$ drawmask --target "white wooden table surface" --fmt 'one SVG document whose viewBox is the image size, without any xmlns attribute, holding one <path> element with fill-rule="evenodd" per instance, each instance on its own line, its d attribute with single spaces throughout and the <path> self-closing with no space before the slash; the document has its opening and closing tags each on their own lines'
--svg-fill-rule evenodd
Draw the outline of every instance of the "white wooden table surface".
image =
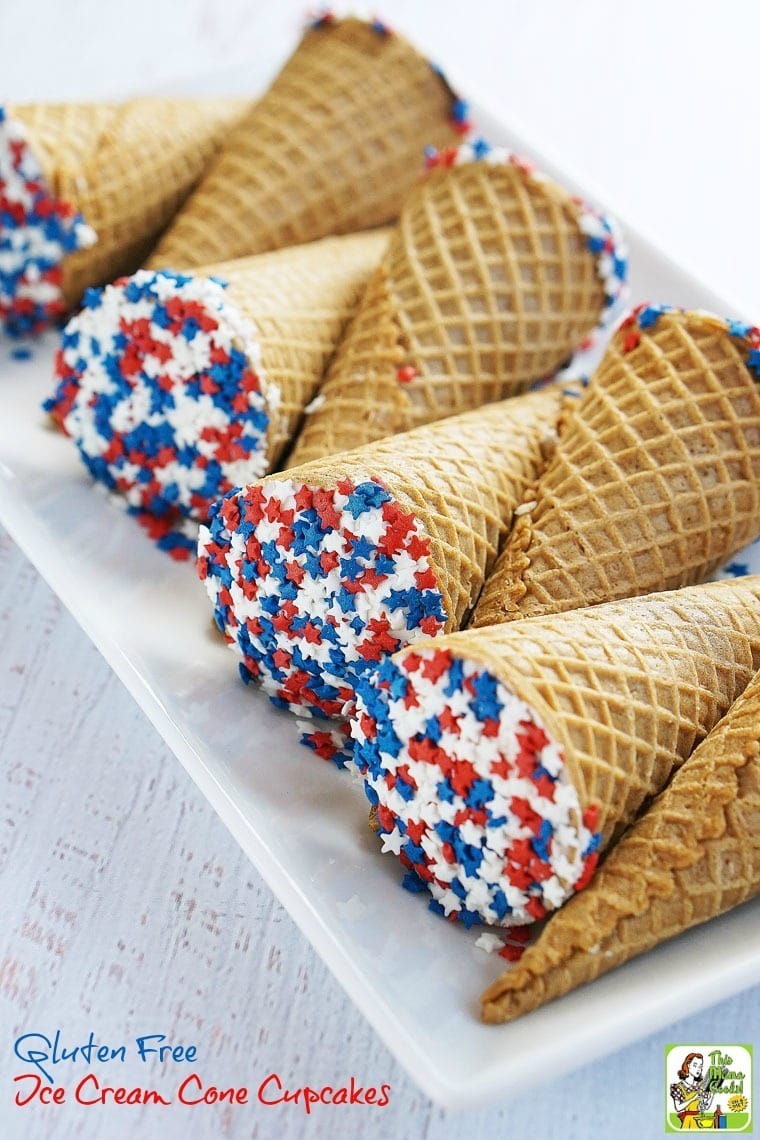
<svg viewBox="0 0 760 1140">
<path fill-rule="evenodd" d="M 543 1140 L 661 1135 L 663 1045 L 672 1041 L 758 1041 L 760 987 L 693 1016 L 560 1081 L 547 1072 L 539 1089 L 510 1104 L 462 1114 L 444 1113 L 418 1092 L 344 995 L 91 644 L 7 536 L 0 533 L 0 1136 L 3 1140 L 146 1137 L 398 1137 L 413 1140 L 503 1136 Z M 464 22 L 457 0 L 386 0 L 377 10 L 422 45 L 465 85 L 669 252 L 744 310 L 760 318 L 760 241 L 755 224 L 758 161 L 753 141 L 760 100 L 753 74 L 760 35 L 760 14 L 750 0 L 720 5 L 649 2 L 613 15 L 600 0 L 575 3 L 477 2 Z M 0 10 L 0 98 L 71 98 L 150 88 L 258 56 L 263 75 L 287 52 L 301 3 L 267 5 L 240 0 L 134 0 L 130 5 L 38 0 L 34 33 L 28 3 L 4 0 Z M 21 1032 L 53 1033 L 59 1027 L 70 1046 L 88 1035 L 115 1046 L 140 1033 L 159 1033 L 199 1048 L 199 1068 L 219 1085 L 256 1085 L 273 1071 L 289 1086 L 358 1083 L 392 1086 L 387 1108 L 322 1108 L 307 1116 L 299 1106 L 198 1108 L 36 1106 L 20 1110 L 12 1104 L 13 1042 Z M 118 1083 L 162 1086 L 180 1069 L 132 1063 L 104 1072 Z M 586 46 L 570 53 L 573 35 Z"/>
</svg>

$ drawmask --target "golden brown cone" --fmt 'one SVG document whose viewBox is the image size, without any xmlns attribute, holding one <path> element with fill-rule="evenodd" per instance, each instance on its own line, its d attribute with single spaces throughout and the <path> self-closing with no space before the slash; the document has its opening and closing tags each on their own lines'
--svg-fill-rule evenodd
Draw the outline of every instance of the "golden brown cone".
<svg viewBox="0 0 760 1140">
<path fill-rule="evenodd" d="M 325 239 L 301 246 L 202 268 L 201 275 L 220 277 L 228 282 L 227 299 L 252 322 L 261 351 L 261 363 L 266 383 L 279 391 L 279 404 L 269 426 L 267 442 L 267 470 L 274 468 L 293 437 L 307 404 L 316 394 L 326 368 L 345 327 L 355 311 L 368 278 L 380 259 L 387 243 L 388 229 Z"/>
<path fill-rule="evenodd" d="M 410 511 L 420 520 L 430 540 L 430 559 L 448 616 L 446 630 L 458 628 L 477 597 L 522 494 L 545 461 L 547 449 L 553 447 L 554 431 L 563 395 L 558 386 L 549 386 L 538 392 L 493 405 L 348 452 L 335 455 L 286 471 L 288 480 L 314 487 L 333 487 L 347 478 L 359 483 L 371 479 L 380 480 L 405 511 Z"/>
<path fill-rule="evenodd" d="M 668 787 L 621 839 L 585 889 L 572 899 L 553 917 L 519 962 L 487 988 L 482 998 L 483 1020 L 496 1023 L 513 1019 L 589 981 L 656 945 L 749 899 L 760 892 L 760 674 L 676 774 Z"/>
<path fill-rule="evenodd" d="M 720 720 L 760 667 L 760 574 L 741 579 L 696 586 L 519 622 L 466 630 L 447 637 L 416 642 L 411 651 L 448 650 L 456 657 L 478 662 L 533 709 L 544 729 L 562 750 L 567 778 L 577 791 L 581 810 L 596 805 L 603 849 L 634 819 L 645 800 L 661 792 L 672 774 Z"/>
<path fill-rule="evenodd" d="M 9 115 L 24 125 L 30 147 L 39 162 L 51 193 L 71 204 L 97 233 L 97 243 L 68 256 L 63 264 L 63 290 L 67 306 L 75 306 L 87 287 L 105 284 L 116 276 L 136 270 L 158 237 L 194 187 L 231 126 L 238 120 L 250 101 L 238 99 L 155 99 L 134 99 L 122 104 L 37 104 L 9 107 Z"/>
<path fill-rule="evenodd" d="M 760 533 L 760 389 L 746 365 L 749 345 L 728 335 L 725 322 L 705 314 L 672 312 L 661 315 L 653 327 L 640 330 L 637 347 L 625 351 L 631 327 L 622 327 L 616 333 L 582 400 L 567 411 L 556 453 L 528 497 L 535 507 L 519 519 L 483 592 L 472 621 L 477 626 L 551 613 L 700 582 Z"/>
<path fill-rule="evenodd" d="M 264 96 L 241 121 L 201 185 L 152 255 L 149 267 L 181 269 L 306 242 L 325 235 L 366 229 L 395 220 L 407 193 L 422 167 L 424 145 L 450 146 L 460 137 L 450 122 L 454 96 L 431 67 L 400 35 L 380 35 L 368 23 L 351 18 L 307 31 L 301 43 Z"/>
<path fill-rule="evenodd" d="M 548 181 L 537 181 L 519 166 L 475 162 L 432 170 L 410 194 L 381 266 L 372 278 L 357 315 L 344 338 L 322 388 L 324 403 L 307 421 L 288 462 L 293 465 L 393 434 L 524 391 L 533 381 L 555 372 L 599 322 L 605 298 L 595 259 L 579 226 L 578 207 L 563 190 Z"/>
</svg>

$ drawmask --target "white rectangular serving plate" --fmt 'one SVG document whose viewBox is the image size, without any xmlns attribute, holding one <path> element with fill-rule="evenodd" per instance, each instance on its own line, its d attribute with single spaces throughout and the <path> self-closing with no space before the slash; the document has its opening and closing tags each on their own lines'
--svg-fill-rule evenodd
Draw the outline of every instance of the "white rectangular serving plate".
<svg viewBox="0 0 760 1140">
<path fill-rule="evenodd" d="M 523 1092 L 548 1072 L 556 1076 L 755 983 L 760 976 L 759 899 L 686 934 L 584 988 L 512 1024 L 488 1028 L 478 1021 L 479 993 L 504 969 L 503 961 L 474 947 L 477 931 L 467 932 L 429 913 L 422 897 L 400 890 L 401 868 L 396 859 L 382 857 L 366 823 L 367 806 L 358 784 L 299 745 L 294 718 L 273 708 L 262 694 L 238 681 L 237 660 L 212 630 L 210 606 L 190 564 L 177 564 L 157 550 L 134 522 L 92 486 L 70 442 L 48 427 L 39 405 L 52 389 L 52 358 L 58 337 L 51 335 L 33 344 L 31 360 L 15 359 L 12 344 L 0 340 L 0 521 L 89 635 L 354 1002 L 425 1093 L 445 1107 L 461 1108 Z M 628 230 L 632 269 L 632 300 L 653 299 L 741 317 Z M 573 184 L 494 118 L 475 108 L 475 119 L 485 138 L 529 156 L 566 186 Z M 756 549 L 749 558 L 760 569 Z"/>
</svg>

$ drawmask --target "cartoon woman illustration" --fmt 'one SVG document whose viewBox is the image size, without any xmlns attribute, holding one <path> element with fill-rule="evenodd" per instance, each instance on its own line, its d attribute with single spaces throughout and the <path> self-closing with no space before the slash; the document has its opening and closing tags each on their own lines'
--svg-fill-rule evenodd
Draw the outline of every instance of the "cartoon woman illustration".
<svg viewBox="0 0 760 1140">
<path fill-rule="evenodd" d="M 713 1094 L 702 1082 L 704 1059 L 702 1054 L 693 1052 L 686 1055 L 678 1073 L 679 1081 L 670 1086 L 670 1094 L 683 1129 L 700 1129 L 699 1114 L 706 1112 L 713 1099 Z"/>
</svg>

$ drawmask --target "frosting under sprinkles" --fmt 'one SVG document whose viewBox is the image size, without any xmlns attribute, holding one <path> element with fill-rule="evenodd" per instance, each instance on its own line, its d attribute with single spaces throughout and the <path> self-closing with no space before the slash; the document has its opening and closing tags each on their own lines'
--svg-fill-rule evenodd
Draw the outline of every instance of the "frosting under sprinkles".
<svg viewBox="0 0 760 1140">
<path fill-rule="evenodd" d="M 612 318 L 613 311 L 627 293 L 628 259 L 626 246 L 620 227 L 614 218 L 599 211 L 576 195 L 572 199 L 578 210 L 579 227 L 586 238 L 587 247 L 596 259 L 597 271 L 605 291 L 605 307 L 600 324 L 605 327 Z M 427 170 L 479 162 L 497 166 L 509 165 L 521 170 L 525 177 L 536 182 L 552 181 L 546 175 L 536 169 L 530 161 L 504 148 L 492 147 L 485 139 L 477 138 L 457 146 L 440 150 L 432 146 L 425 149 L 425 165 Z"/>
<path fill-rule="evenodd" d="M 255 329 L 226 298 L 224 285 L 216 279 L 141 271 L 101 290 L 88 290 L 82 312 L 67 323 L 56 360 L 57 392 L 44 406 L 72 438 L 92 476 L 121 495 L 160 546 L 177 558 L 188 559 L 196 553 L 197 532 L 183 533 L 183 519 L 207 520 L 214 501 L 235 487 L 258 478 L 266 469 L 266 437 L 278 394 L 266 385 Z"/>
<path fill-rule="evenodd" d="M 448 649 L 425 648 L 382 663 L 372 676 L 360 679 L 357 689 L 357 707 L 351 726 L 355 741 L 354 757 L 370 802 L 376 805 L 383 850 L 395 853 L 408 870 L 404 887 L 431 892 L 431 910 L 467 925 L 520 926 L 539 920 L 587 883 L 596 864 L 600 835 L 594 832 L 598 814 L 593 807 L 582 812 L 575 788 L 566 777 L 561 747 L 546 732 L 534 710 L 480 664 L 454 656 Z"/>
<path fill-rule="evenodd" d="M 96 241 L 96 235 L 71 204 L 56 197 L 46 185 L 41 167 L 29 144 L 22 123 L 8 116 L 0 105 L 0 326 L 11 336 L 37 333 L 63 315 L 66 308 L 62 290 L 63 260 L 74 251 L 90 246 Z"/>
<path fill-rule="evenodd" d="M 439 633 L 447 618 L 429 555 L 429 541 L 416 517 L 402 508 L 379 482 L 342 480 L 334 487 L 309 486 L 285 479 L 269 479 L 228 495 L 216 506 L 211 521 L 200 530 L 198 569 L 213 604 L 216 623 L 239 658 L 243 680 L 258 680 L 276 705 L 321 717 L 345 717 L 353 708 L 355 685 L 381 658 L 423 637 Z M 346 755 L 340 748 L 346 737 L 336 725 L 327 731 L 307 734 L 313 751 L 342 765 Z"/>
</svg>

